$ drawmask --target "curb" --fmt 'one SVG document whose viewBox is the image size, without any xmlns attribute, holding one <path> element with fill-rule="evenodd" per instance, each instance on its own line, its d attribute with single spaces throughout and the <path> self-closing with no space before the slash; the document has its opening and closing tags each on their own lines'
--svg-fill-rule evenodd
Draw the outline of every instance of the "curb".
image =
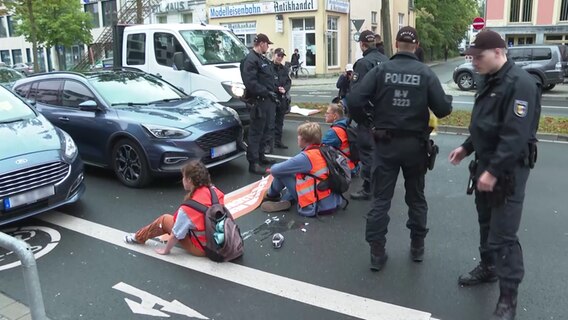
<svg viewBox="0 0 568 320">
<path fill-rule="evenodd" d="M 439 125 L 436 131 L 439 133 L 446 133 L 460 135 L 469 135 L 469 129 L 466 127 L 451 126 L 445 125 Z M 310 116 L 306 116 L 294 114 L 288 114 L 285 116 L 285 120 L 299 121 L 301 122 L 308 121 L 315 122 L 321 124 L 325 123 L 324 117 L 315 115 Z M 568 135 L 563 134 L 541 133 L 537 133 L 537 139 L 542 140 L 564 142 L 568 142 Z"/>
</svg>

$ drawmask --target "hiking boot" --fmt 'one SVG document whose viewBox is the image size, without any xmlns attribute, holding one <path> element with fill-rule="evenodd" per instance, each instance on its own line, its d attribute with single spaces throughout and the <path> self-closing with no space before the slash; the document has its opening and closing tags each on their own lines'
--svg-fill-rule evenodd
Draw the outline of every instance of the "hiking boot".
<svg viewBox="0 0 568 320">
<path fill-rule="evenodd" d="M 514 320 L 516 315 L 516 309 L 517 303 L 516 294 L 510 293 L 505 292 L 500 295 L 496 308 L 491 319 L 492 320 Z"/>
<path fill-rule="evenodd" d="M 272 165 L 278 162 L 276 160 L 272 160 L 265 157 L 261 157 L 259 162 L 261 163 L 259 164 L 266 165 Z"/>
<path fill-rule="evenodd" d="M 371 196 L 370 192 L 369 192 L 364 189 L 362 189 L 358 191 L 350 194 L 350 198 L 354 200 L 369 200 Z"/>
<path fill-rule="evenodd" d="M 249 166 L 249 172 L 254 174 L 263 175 L 266 173 L 266 170 L 257 163 L 250 163 Z"/>
<path fill-rule="evenodd" d="M 283 143 L 278 141 L 279 142 L 275 142 L 275 148 L 282 149 L 288 149 L 288 146 L 284 145 Z"/>
<path fill-rule="evenodd" d="M 411 246 L 410 251 L 412 260 L 415 262 L 422 262 L 424 257 L 424 250 L 425 252 L 424 245 L 424 239 L 422 238 L 413 238 L 411 241 Z"/>
<path fill-rule="evenodd" d="M 290 209 L 291 207 L 291 202 L 287 200 L 282 200 L 284 201 L 267 201 L 261 204 L 261 210 L 265 212 L 271 213 L 273 212 L 286 211 Z"/>
<path fill-rule="evenodd" d="M 371 271 L 376 272 L 381 270 L 386 262 L 388 258 L 388 256 L 386 253 L 384 245 L 376 244 L 371 244 L 371 255 L 370 253 L 371 261 L 371 265 L 370 267 Z"/>
<path fill-rule="evenodd" d="M 143 244 L 139 242 L 138 242 L 135 237 L 135 234 L 131 234 L 133 233 L 129 234 L 126 234 L 123 239 L 125 243 L 132 244 Z"/>
<path fill-rule="evenodd" d="M 480 262 L 473 270 L 466 274 L 461 275 L 458 280 L 458 284 L 464 286 L 472 286 L 477 285 L 482 283 L 493 282 L 498 280 L 497 276 L 495 272 L 495 266 L 493 265 L 489 266 L 482 262 Z"/>
</svg>

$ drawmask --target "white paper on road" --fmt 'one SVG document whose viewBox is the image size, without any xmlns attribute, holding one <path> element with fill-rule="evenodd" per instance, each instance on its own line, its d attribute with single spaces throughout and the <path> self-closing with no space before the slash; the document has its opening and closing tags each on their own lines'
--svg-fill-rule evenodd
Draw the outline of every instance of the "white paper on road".
<svg viewBox="0 0 568 320">
<path fill-rule="evenodd" d="M 306 116 L 312 115 L 320 112 L 320 110 L 316 109 L 311 109 L 301 108 L 296 105 L 295 105 L 291 107 L 290 113 L 294 113 Z"/>
</svg>

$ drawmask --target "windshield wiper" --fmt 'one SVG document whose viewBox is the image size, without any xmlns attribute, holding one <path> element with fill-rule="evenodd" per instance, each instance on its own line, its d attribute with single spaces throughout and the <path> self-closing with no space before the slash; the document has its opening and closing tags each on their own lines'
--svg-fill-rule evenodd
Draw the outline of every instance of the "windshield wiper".
<svg viewBox="0 0 568 320">
<path fill-rule="evenodd" d="M 111 106 L 125 105 L 128 106 L 146 106 L 150 104 L 148 103 L 143 103 L 125 102 L 120 102 L 116 103 L 112 103 Z"/>
<path fill-rule="evenodd" d="M 13 119 L 1 121 L 0 122 L 2 124 L 14 123 L 26 120 L 26 118 L 15 118 L 17 119 Z"/>
<path fill-rule="evenodd" d="M 149 104 L 153 104 L 164 103 L 175 101 L 187 100 L 188 99 L 192 97 L 190 96 L 185 96 L 187 97 L 182 97 L 170 98 L 162 99 L 150 102 Z"/>
</svg>

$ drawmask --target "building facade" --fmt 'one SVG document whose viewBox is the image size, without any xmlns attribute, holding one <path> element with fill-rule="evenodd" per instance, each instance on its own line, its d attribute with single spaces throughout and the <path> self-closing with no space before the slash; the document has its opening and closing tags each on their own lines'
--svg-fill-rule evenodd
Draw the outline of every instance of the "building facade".
<svg viewBox="0 0 568 320">
<path fill-rule="evenodd" d="M 568 0 L 487 0 L 486 5 L 486 26 L 492 30 L 499 32 L 510 46 L 529 44 L 568 44 Z"/>
</svg>

